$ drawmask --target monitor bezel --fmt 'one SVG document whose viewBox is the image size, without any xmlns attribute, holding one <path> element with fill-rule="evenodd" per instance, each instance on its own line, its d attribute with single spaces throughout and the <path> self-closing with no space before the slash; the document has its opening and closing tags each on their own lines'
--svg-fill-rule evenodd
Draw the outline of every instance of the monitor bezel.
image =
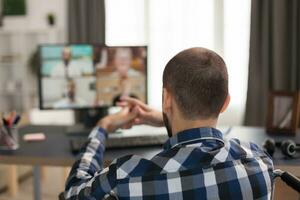
<svg viewBox="0 0 300 200">
<path fill-rule="evenodd" d="M 60 46 L 81 45 L 86 45 L 97 46 L 106 47 L 121 48 L 142 47 L 146 49 L 146 56 L 145 60 L 146 66 L 145 73 L 146 71 L 145 86 L 145 104 L 148 104 L 148 54 L 148 46 L 146 45 L 142 45 L 122 46 L 118 45 L 114 46 L 115 45 L 109 45 L 93 43 L 94 44 L 88 43 L 52 43 L 50 44 L 44 43 L 38 45 L 38 56 L 39 62 L 38 79 L 38 83 L 39 103 L 39 109 L 42 110 L 79 110 L 100 109 L 113 107 L 113 105 L 95 106 L 73 107 L 75 108 L 62 108 L 44 107 L 42 97 L 43 97 L 42 88 L 42 61 L 41 48 L 45 46 L 56 46 L 60 45 Z"/>
</svg>

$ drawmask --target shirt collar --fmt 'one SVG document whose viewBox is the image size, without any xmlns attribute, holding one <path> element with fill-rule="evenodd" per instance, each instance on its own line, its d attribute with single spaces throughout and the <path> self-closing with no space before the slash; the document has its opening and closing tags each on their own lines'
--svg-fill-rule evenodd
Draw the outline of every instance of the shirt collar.
<svg viewBox="0 0 300 200">
<path fill-rule="evenodd" d="M 214 128 L 208 127 L 202 127 L 200 128 L 195 128 L 182 131 L 171 137 L 167 140 L 163 146 L 164 149 L 166 150 L 170 149 L 176 145 L 180 143 L 182 143 L 190 141 L 197 139 L 204 138 L 210 138 L 219 140 L 223 140 L 223 136 L 221 132 L 218 130 Z"/>
</svg>

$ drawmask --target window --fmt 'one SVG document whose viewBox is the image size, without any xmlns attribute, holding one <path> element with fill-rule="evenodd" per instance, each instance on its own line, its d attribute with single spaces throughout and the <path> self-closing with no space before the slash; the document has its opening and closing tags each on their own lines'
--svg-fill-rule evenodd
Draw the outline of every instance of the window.
<svg viewBox="0 0 300 200">
<path fill-rule="evenodd" d="M 249 33 L 250 25 L 250 0 L 239 2 L 232 0 L 216 1 L 204 0 L 129 0 L 125 1 L 119 0 L 106 0 L 106 28 L 107 45 L 148 45 L 148 96 L 149 104 L 157 108 L 161 108 L 162 74 L 165 65 L 170 58 L 183 49 L 196 46 L 200 46 L 208 48 L 220 53 L 224 57 L 227 64 L 230 78 L 230 83 L 229 87 L 232 99 L 229 109 L 221 118 L 221 124 L 232 125 L 241 124 L 243 120 L 247 86 L 248 66 Z"/>
<path fill-rule="evenodd" d="M 247 94 L 248 76 L 249 45 L 250 33 L 250 16 L 251 0 L 238 1 L 234 0 L 225 0 L 224 3 L 224 58 L 226 63 L 228 67 L 229 79 L 229 91 L 231 95 L 231 102 L 229 107 L 227 111 L 221 116 L 220 121 L 223 124 L 239 125 L 243 123 L 245 110 L 246 98 Z"/>
<path fill-rule="evenodd" d="M 105 2 L 106 10 L 106 43 L 109 45 L 146 45 L 146 28 L 145 1 L 143 0 L 108 0 Z"/>
</svg>

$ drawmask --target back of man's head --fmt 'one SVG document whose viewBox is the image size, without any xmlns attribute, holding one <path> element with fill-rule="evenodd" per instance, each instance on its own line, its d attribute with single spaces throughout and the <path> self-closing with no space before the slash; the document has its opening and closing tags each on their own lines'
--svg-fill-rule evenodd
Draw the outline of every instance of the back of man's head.
<svg viewBox="0 0 300 200">
<path fill-rule="evenodd" d="M 212 51 L 204 48 L 190 48 L 179 53 L 170 60 L 164 69 L 163 78 L 163 86 L 172 96 L 174 98 L 180 112 L 184 118 L 189 120 L 217 118 L 222 108 L 228 94 L 228 76 L 225 62 L 223 60 L 219 55 Z"/>
</svg>

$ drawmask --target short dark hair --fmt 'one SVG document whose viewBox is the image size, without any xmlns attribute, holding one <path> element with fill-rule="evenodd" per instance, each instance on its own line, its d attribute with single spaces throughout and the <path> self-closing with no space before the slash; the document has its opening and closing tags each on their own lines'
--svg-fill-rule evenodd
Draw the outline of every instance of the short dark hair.
<svg viewBox="0 0 300 200">
<path fill-rule="evenodd" d="M 175 101 L 180 111 L 186 119 L 205 119 L 218 117 L 226 98 L 228 94 L 228 75 L 225 62 L 223 60 L 217 53 L 207 49 L 198 47 L 196 48 L 191 48 L 183 51 L 174 56 L 167 64 L 163 73 L 163 87 L 167 89 L 175 99 Z"/>
</svg>

